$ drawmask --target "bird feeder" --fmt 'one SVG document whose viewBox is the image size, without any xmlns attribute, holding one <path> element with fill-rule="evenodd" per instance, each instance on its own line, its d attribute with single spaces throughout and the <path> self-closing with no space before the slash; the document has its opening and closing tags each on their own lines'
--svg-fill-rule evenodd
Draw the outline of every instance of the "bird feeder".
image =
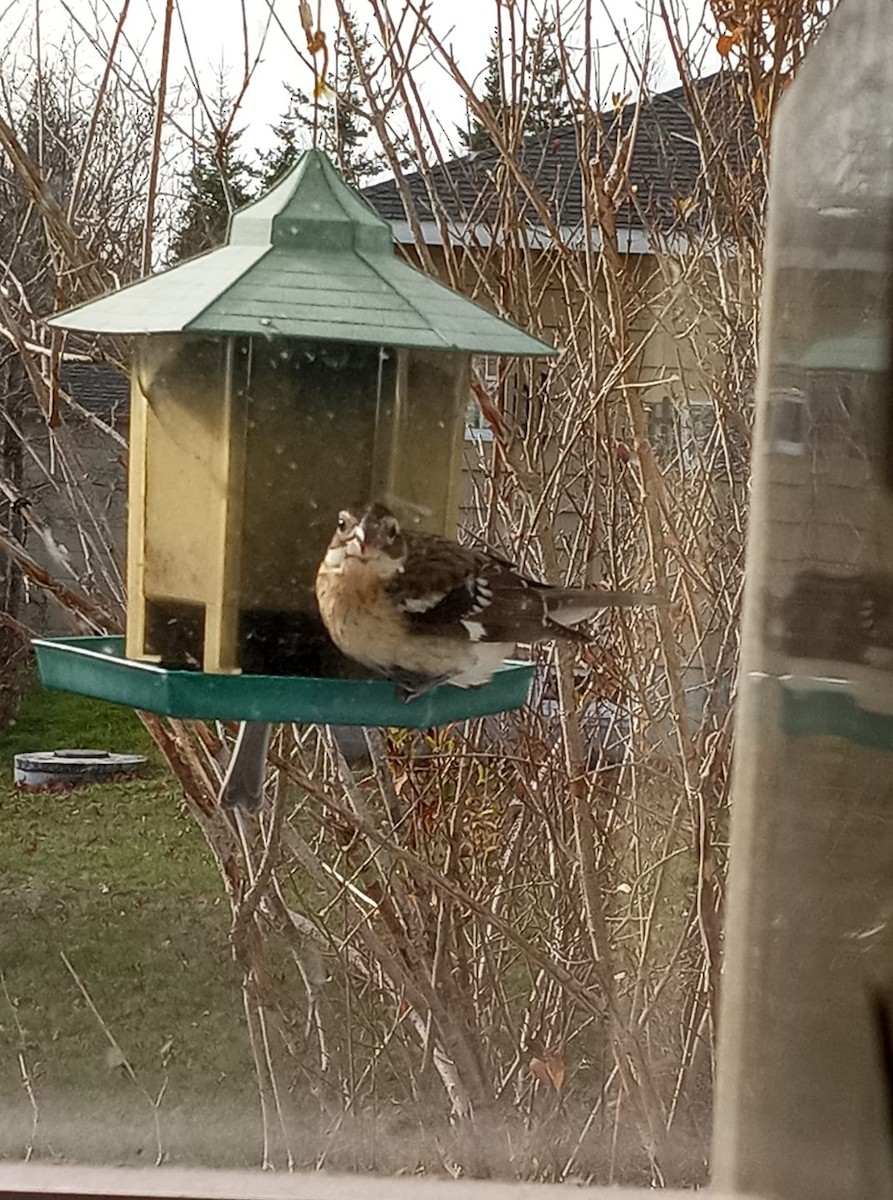
<svg viewBox="0 0 893 1200">
<path fill-rule="evenodd" d="M 518 706 L 526 697 L 530 671 L 516 663 L 474 693 L 444 686 L 410 704 L 401 704 L 391 683 L 366 678 L 331 645 L 316 611 L 313 579 L 341 508 L 379 498 L 406 524 L 452 536 L 458 519 L 465 417 L 472 354 L 549 356 L 551 348 L 395 257 L 390 227 L 339 175 L 323 153 L 311 149 L 272 191 L 234 216 L 225 246 L 53 318 L 55 328 L 135 337 L 132 353 L 126 639 L 52 639 L 36 643 L 44 682 L 168 715 L 423 726 Z"/>
</svg>

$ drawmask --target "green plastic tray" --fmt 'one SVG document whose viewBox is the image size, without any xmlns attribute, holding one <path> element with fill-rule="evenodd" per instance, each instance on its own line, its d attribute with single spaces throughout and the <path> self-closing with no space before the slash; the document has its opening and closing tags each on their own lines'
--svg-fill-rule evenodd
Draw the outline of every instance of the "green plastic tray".
<svg viewBox="0 0 893 1200">
<path fill-rule="evenodd" d="M 799 737 L 822 736 L 840 737 L 869 748 L 893 751 L 893 716 L 864 708 L 845 685 L 823 683 L 818 680 L 801 680 L 800 687 L 782 686 L 782 722 L 786 734 Z"/>
<path fill-rule="evenodd" d="M 116 636 L 34 639 L 40 677 L 47 687 L 103 699 L 129 707 L 179 718 L 264 721 L 402 727 L 422 729 L 519 708 L 527 701 L 533 670 L 531 663 L 506 662 L 487 685 L 472 690 L 443 685 L 409 703 L 400 702 L 394 685 L 386 681 L 256 675 L 221 676 L 181 670 L 170 670 L 123 657 L 124 638 Z"/>
</svg>

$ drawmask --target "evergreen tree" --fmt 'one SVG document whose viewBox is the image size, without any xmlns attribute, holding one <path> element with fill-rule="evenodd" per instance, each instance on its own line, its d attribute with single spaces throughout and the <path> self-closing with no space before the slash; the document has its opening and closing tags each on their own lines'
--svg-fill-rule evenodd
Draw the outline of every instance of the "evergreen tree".
<svg viewBox="0 0 893 1200">
<path fill-rule="evenodd" d="M 487 57 L 483 92 L 480 99 L 488 105 L 498 127 L 507 131 L 520 109 L 522 135 L 527 136 L 543 132 L 569 122 L 572 116 L 560 58 L 553 45 L 554 26 L 540 19 L 524 42 L 524 83 L 519 101 L 514 104 L 506 97 L 500 52 L 495 34 Z M 492 139 L 486 127 L 477 119 L 473 119 L 469 131 L 458 130 L 460 139 L 470 151 L 486 150 L 492 146 Z"/>
<path fill-rule="evenodd" d="M 213 125 L 202 145 L 194 144 L 192 165 L 188 173 L 186 202 L 170 248 L 169 262 L 173 264 L 223 243 L 231 214 L 252 200 L 257 192 L 256 171 L 240 153 L 239 145 L 241 131 L 235 130 L 222 137 L 220 131 L 226 128 L 225 114 L 229 105 L 222 93 L 216 101 Z"/>
<path fill-rule="evenodd" d="M 486 62 L 483 94 L 478 98 L 489 107 L 495 121 L 499 124 L 504 110 L 507 106 L 503 84 L 501 61 L 495 33 L 491 41 L 491 47 Z M 486 128 L 475 117 L 469 130 L 458 129 L 460 139 L 469 151 L 476 152 L 486 150 L 492 146 L 492 139 Z"/>
<path fill-rule="evenodd" d="M 525 134 L 536 134 L 570 123 L 572 116 L 561 59 L 554 45 L 554 26 L 549 23 L 538 21 L 525 48 L 527 59 L 526 85 L 524 89 L 523 100 L 525 108 L 524 130 Z"/>
<path fill-rule="evenodd" d="M 359 115 L 362 105 L 361 72 L 371 68 L 371 45 L 367 35 L 349 14 L 345 17 L 346 29 L 339 29 L 333 48 L 334 70 L 334 95 L 321 98 L 318 107 L 316 145 L 330 155 L 349 183 L 359 185 L 380 168 L 381 163 L 371 150 L 369 132 Z M 262 157 L 263 183 L 268 187 L 291 167 L 302 150 L 313 144 L 314 102 L 302 89 L 287 86 L 288 105 L 281 119 L 271 127 L 276 139 L 275 147 Z M 351 50 L 351 38 L 361 59 L 358 65 Z"/>
</svg>

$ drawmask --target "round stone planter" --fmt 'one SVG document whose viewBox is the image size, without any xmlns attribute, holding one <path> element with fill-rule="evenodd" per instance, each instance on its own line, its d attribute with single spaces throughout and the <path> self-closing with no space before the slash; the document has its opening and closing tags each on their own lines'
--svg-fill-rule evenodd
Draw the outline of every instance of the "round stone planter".
<svg viewBox="0 0 893 1200">
<path fill-rule="evenodd" d="M 16 785 L 25 790 L 55 787 L 66 788 L 91 783 L 103 782 L 125 775 L 135 775 L 145 766 L 146 760 L 144 756 L 132 754 L 116 754 L 105 750 L 89 749 L 60 749 L 62 750 L 32 752 L 16 755 L 14 761 L 14 776 Z"/>
</svg>

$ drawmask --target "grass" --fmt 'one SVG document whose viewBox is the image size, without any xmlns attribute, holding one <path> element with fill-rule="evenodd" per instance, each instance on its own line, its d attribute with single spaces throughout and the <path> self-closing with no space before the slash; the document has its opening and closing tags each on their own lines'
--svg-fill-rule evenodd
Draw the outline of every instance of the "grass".
<svg viewBox="0 0 893 1200">
<path fill-rule="evenodd" d="M 30 687 L 15 725 L 0 733 L 0 964 L 7 995 L 0 991 L 0 1155 L 21 1156 L 30 1140 L 32 1109 L 21 1079 L 20 1054 L 33 1086 L 40 1113 L 34 1153 L 114 1163 L 155 1156 L 152 1108 L 123 1070 L 121 1060 L 61 959 L 64 951 L 143 1087 L 153 1097 L 165 1088 L 159 1111 L 167 1156 L 182 1161 L 236 1164 L 257 1160 L 256 1100 L 237 977 L 227 943 L 229 914 L 210 854 L 197 828 L 180 812 L 176 787 L 134 713 L 116 706 L 41 689 Z M 148 778 L 83 787 L 69 793 L 22 793 L 12 786 L 12 761 L 16 752 L 86 745 L 148 755 L 151 765 Z"/>
</svg>

